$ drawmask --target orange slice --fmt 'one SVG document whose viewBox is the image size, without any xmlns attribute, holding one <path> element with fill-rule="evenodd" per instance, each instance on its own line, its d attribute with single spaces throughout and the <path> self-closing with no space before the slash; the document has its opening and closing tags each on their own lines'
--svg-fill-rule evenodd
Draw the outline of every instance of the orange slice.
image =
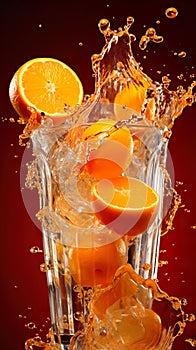
<svg viewBox="0 0 196 350">
<path fill-rule="evenodd" d="M 71 274 L 75 282 L 80 286 L 93 287 L 97 285 L 106 286 L 111 283 L 114 277 L 116 271 L 119 267 L 127 262 L 127 249 L 126 244 L 123 239 L 118 239 L 118 240 L 109 244 L 97 247 L 88 248 L 84 248 L 72 247 L 68 249 L 68 258 Z"/>
<path fill-rule="evenodd" d="M 152 188 L 141 181 L 137 179 L 125 176 L 121 176 L 113 179 L 104 179 L 92 185 L 92 193 L 93 201 L 92 203 L 95 214 L 104 225 L 106 225 L 122 236 L 126 234 L 131 237 L 140 234 L 146 230 L 154 221 L 158 211 L 159 196 Z"/>
<path fill-rule="evenodd" d="M 40 116 L 43 111 L 47 117 L 58 118 L 65 117 L 65 113 L 64 108 L 67 106 L 74 106 L 81 103 L 83 98 L 83 87 L 76 73 L 68 66 L 64 63 L 56 59 L 50 58 L 36 58 L 27 62 L 20 67 L 14 75 L 10 83 L 9 90 L 10 101 L 17 112 L 24 122 L 27 121 L 31 114 L 27 107 L 33 107 Z"/>
<path fill-rule="evenodd" d="M 97 141 L 97 147 L 89 153 L 89 159 L 83 168 L 87 171 L 90 176 L 100 179 L 116 177 L 122 174 L 130 164 L 133 152 L 133 139 L 131 134 L 128 128 L 124 126 L 120 128 L 115 127 L 115 121 L 111 120 L 102 120 L 93 124 L 87 128 L 84 132 L 82 136 L 82 141 Z"/>
</svg>

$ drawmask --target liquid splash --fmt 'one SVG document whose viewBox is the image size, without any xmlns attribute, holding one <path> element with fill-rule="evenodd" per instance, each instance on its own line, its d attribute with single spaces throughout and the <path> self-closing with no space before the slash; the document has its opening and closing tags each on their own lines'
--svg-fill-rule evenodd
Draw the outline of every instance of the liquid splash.
<svg viewBox="0 0 196 350">
<path fill-rule="evenodd" d="M 123 104 L 124 112 L 123 116 L 128 118 L 125 113 L 126 107 L 133 110 L 136 114 L 140 113 L 141 117 L 146 119 L 159 128 L 165 130 L 166 137 L 170 137 L 172 128 L 174 124 L 175 119 L 181 115 L 185 107 L 190 106 L 195 102 L 196 96 L 193 90 L 196 85 L 196 81 L 193 81 L 186 91 L 183 87 L 179 87 L 176 91 L 169 90 L 170 80 L 165 76 L 162 83 L 155 82 L 141 70 L 140 66 L 136 61 L 132 52 L 131 45 L 134 35 L 129 33 L 129 30 L 134 21 L 133 17 L 128 17 L 124 29 L 120 28 L 117 32 L 111 30 L 109 21 L 104 19 L 99 22 L 99 28 L 105 38 L 106 44 L 103 48 L 100 54 L 92 55 L 92 66 L 95 76 L 95 92 L 90 100 L 95 99 L 106 102 Z M 150 40 L 160 42 L 163 40 L 163 36 L 157 36 L 154 28 L 149 28 L 143 38 L 140 42 L 140 46 L 144 49 Z M 135 90 L 141 97 L 139 101 L 132 98 Z M 122 110 L 120 109 L 118 116 Z"/>
<path fill-rule="evenodd" d="M 120 93 L 120 99 L 124 98 L 124 102 L 121 109 L 114 112 L 118 115 L 122 112 L 123 118 L 127 116 L 126 112 L 131 108 L 135 115 L 147 120 L 164 131 L 166 140 L 170 138 L 175 119 L 180 115 L 186 106 L 191 106 L 195 100 L 195 96 L 192 92 L 196 84 L 194 81 L 187 91 L 183 88 L 176 91 L 169 91 L 170 80 L 165 78 L 161 83 L 152 81 L 140 68 L 139 64 L 134 59 L 131 49 L 131 43 L 135 38 L 134 34 L 129 34 L 129 30 L 134 21 L 133 17 L 127 17 L 127 23 L 123 30 L 121 27 L 118 32 L 111 30 L 109 21 L 104 19 L 99 22 L 99 29 L 106 39 L 106 44 L 100 54 L 92 56 L 92 66 L 95 76 L 95 92 L 87 101 L 86 105 L 94 104 L 99 101 L 116 104 Z M 171 297 L 164 292 L 160 290 L 154 281 L 142 279 L 137 274 L 132 273 L 132 279 L 134 275 L 136 283 L 149 288 L 153 291 L 155 299 L 163 299 L 169 302 L 174 310 L 178 312 L 180 318 L 175 325 L 175 334 L 172 339 L 173 342 L 175 338 L 183 333 L 186 323 L 194 321 L 194 315 L 185 313 L 182 307 L 186 305 L 184 299 L 180 300 L 175 297 Z M 168 185 L 168 191 L 172 191 L 173 199 L 174 203 L 166 221 L 166 226 L 162 231 L 163 236 L 171 230 L 174 217 L 181 202 L 181 198 L 175 190 L 170 188 L 170 182 Z M 33 349 L 34 346 L 49 349 L 56 349 L 55 345 L 52 339 L 48 343 L 43 342 L 40 338 L 36 337 L 27 341 L 25 345 L 26 350 Z M 157 36 L 154 28 L 149 28 L 146 32 L 145 36 L 140 43 L 141 48 L 145 49 L 149 41 L 157 42 L 162 42 L 163 38 Z M 22 145 L 24 139 L 28 139 L 31 134 L 33 129 L 37 127 L 36 111 L 32 111 L 32 118 L 25 128 L 20 140 Z M 132 93 L 133 89 L 142 94 L 141 100 L 136 103 L 132 99 Z M 74 344 L 78 335 L 77 333 L 74 337 L 70 346 L 74 349 Z M 49 267 L 43 264 L 41 270 L 45 273 Z M 106 336 L 104 328 L 102 329 L 102 336 Z"/>
<path fill-rule="evenodd" d="M 97 328 L 97 317 L 99 318 L 103 314 L 103 297 L 106 301 L 107 306 L 108 294 L 108 292 L 111 293 L 116 284 L 120 279 L 125 278 L 127 282 L 127 286 L 132 287 L 129 291 L 129 301 L 132 297 L 132 293 L 136 293 L 138 286 L 143 289 L 140 290 L 139 298 L 145 298 L 146 291 L 150 289 L 152 292 L 154 300 L 160 302 L 168 302 L 176 313 L 176 317 L 178 320 L 171 329 L 171 332 L 168 339 L 168 334 L 162 332 L 162 339 L 159 343 L 158 347 L 154 346 L 153 349 L 165 350 L 170 348 L 176 338 L 183 334 L 185 328 L 188 322 L 192 322 L 195 321 L 195 315 L 185 313 L 183 307 L 187 305 L 187 299 L 179 299 L 173 296 L 169 296 L 166 292 L 161 290 L 156 282 L 149 279 L 145 279 L 135 273 L 135 272 L 131 267 L 129 264 L 121 266 L 116 272 L 113 284 L 108 287 L 102 289 L 98 289 L 94 294 L 92 290 L 84 291 L 82 287 L 76 286 L 74 291 L 78 293 L 78 296 L 82 298 L 84 293 L 86 293 L 90 311 L 88 318 L 88 324 L 86 332 L 78 331 L 72 338 L 69 346 L 69 350 L 73 350 L 78 348 L 85 350 L 97 349 L 97 346 L 105 346 L 104 349 L 111 349 L 112 342 L 107 348 L 108 336 L 111 343 L 110 334 L 110 327 L 102 321 Z M 55 345 L 54 337 L 52 331 L 50 330 L 46 337 L 47 341 L 43 341 L 40 336 L 36 336 L 27 340 L 25 344 L 25 350 L 31 350 L 37 347 L 46 350 L 54 350 L 59 349 L 58 345 Z M 195 342 L 192 338 L 185 341 L 188 342 L 193 346 L 195 346 Z M 78 313 L 74 316 L 80 321 L 81 321 L 82 314 Z M 31 329 L 36 328 L 32 322 L 28 324 L 31 325 Z M 97 329 L 99 334 L 95 333 Z"/>
<path fill-rule="evenodd" d="M 189 339 L 184 340 L 192 346 L 192 347 L 196 347 L 196 339 L 195 339 L 187 338 Z"/>
<path fill-rule="evenodd" d="M 160 43 L 164 40 L 163 37 L 164 36 L 159 36 L 156 34 L 156 30 L 153 28 L 148 28 L 144 36 L 142 36 L 141 40 L 140 38 L 139 46 L 141 50 L 145 50 L 146 49 L 149 42 L 151 41 L 155 43 Z"/>
<path fill-rule="evenodd" d="M 34 254 L 41 253 L 44 251 L 37 246 L 34 246 L 30 248 L 30 252 Z"/>
</svg>

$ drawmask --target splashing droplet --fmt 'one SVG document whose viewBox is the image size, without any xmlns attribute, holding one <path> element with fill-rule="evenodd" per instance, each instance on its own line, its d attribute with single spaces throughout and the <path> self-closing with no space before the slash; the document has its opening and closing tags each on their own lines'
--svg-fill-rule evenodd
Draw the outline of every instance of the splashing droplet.
<svg viewBox="0 0 196 350">
<path fill-rule="evenodd" d="M 196 347 L 196 339 L 193 339 L 189 338 L 184 341 L 188 343 L 193 347 Z"/>
<path fill-rule="evenodd" d="M 178 10 L 176 8 L 172 7 L 168 8 L 167 8 L 165 12 L 166 17 L 171 19 L 176 18 L 178 14 Z"/>
<path fill-rule="evenodd" d="M 196 321 L 195 320 L 195 315 L 193 314 L 189 314 L 185 316 L 187 316 L 187 321 L 192 322 Z"/>
<path fill-rule="evenodd" d="M 98 26 L 101 33 L 104 33 L 102 34 L 106 35 L 110 29 L 110 23 L 108 19 L 101 19 L 99 22 Z"/>
<path fill-rule="evenodd" d="M 180 301 L 181 305 L 185 306 L 189 303 L 188 302 L 186 298 L 182 298 Z"/>
<path fill-rule="evenodd" d="M 35 254 L 36 253 L 40 253 L 44 251 L 42 250 L 37 246 L 34 246 L 30 248 L 30 252 Z"/>
<path fill-rule="evenodd" d="M 51 269 L 51 266 L 49 264 L 43 263 L 40 265 L 40 271 L 42 272 L 46 272 Z"/>
<path fill-rule="evenodd" d="M 181 59 L 182 58 L 186 57 L 186 52 L 184 51 L 180 51 L 182 52 L 178 53 L 178 55 Z"/>
<path fill-rule="evenodd" d="M 142 265 L 142 268 L 146 271 L 150 270 L 151 269 L 151 265 L 147 263 L 146 263 Z"/>
<path fill-rule="evenodd" d="M 149 41 L 149 38 L 144 35 L 144 36 L 141 37 L 139 44 L 139 46 L 141 50 L 145 50 Z"/>
<path fill-rule="evenodd" d="M 183 78 L 183 74 L 181 74 L 176 77 L 180 80 L 184 79 Z"/>
<path fill-rule="evenodd" d="M 127 27 L 130 28 L 130 27 L 134 22 L 134 18 L 132 16 L 128 16 L 130 17 L 127 17 Z"/>
<path fill-rule="evenodd" d="M 153 38 L 156 33 L 155 29 L 151 27 L 147 29 L 146 34 L 147 37 Z"/>
<path fill-rule="evenodd" d="M 160 260 L 158 264 L 159 267 L 164 267 L 162 266 L 168 265 L 168 261 Z"/>
<path fill-rule="evenodd" d="M 159 36 L 156 34 L 156 30 L 153 28 L 151 27 L 147 29 L 145 35 L 142 36 L 140 40 L 139 45 L 140 49 L 142 50 L 146 49 L 147 45 L 150 41 L 152 41 L 156 43 L 159 43 L 163 41 L 163 36 Z"/>
<path fill-rule="evenodd" d="M 33 329 L 37 328 L 34 322 L 30 322 L 24 326 L 27 327 L 29 329 Z"/>
</svg>

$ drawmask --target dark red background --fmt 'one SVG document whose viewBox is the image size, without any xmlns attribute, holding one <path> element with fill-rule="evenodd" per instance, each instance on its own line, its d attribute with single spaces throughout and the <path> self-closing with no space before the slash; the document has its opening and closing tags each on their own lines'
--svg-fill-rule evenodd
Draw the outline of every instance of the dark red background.
<svg viewBox="0 0 196 350">
<path fill-rule="evenodd" d="M 79 76 L 83 84 L 85 93 L 92 93 L 94 88 L 90 58 L 92 54 L 99 53 L 105 41 L 97 28 L 98 20 L 104 17 L 110 19 L 113 30 L 125 24 L 127 16 L 131 15 L 136 19 L 131 31 L 139 38 L 144 34 L 145 29 L 143 25 L 156 27 L 157 33 L 164 36 L 164 43 L 149 45 L 149 53 L 145 53 L 138 49 L 138 41 L 132 45 L 135 58 L 142 63 L 145 72 L 158 81 L 163 74 L 170 73 L 173 88 L 184 82 L 176 78 L 180 74 L 185 72 L 185 78 L 196 71 L 193 67 L 195 63 L 195 22 L 196 14 L 193 1 L 156 1 L 152 0 L 116 1 L 63 1 L 59 0 L 9 1 L 4 0 L 0 6 L 0 41 L 1 45 L 0 66 L 0 109 L 1 175 L 0 187 L 1 201 L 0 220 L 1 234 L 0 257 L 1 261 L 0 274 L 1 287 L 0 348 L 6 350 L 23 350 L 25 341 L 37 333 L 45 335 L 48 328 L 47 318 L 49 314 L 46 282 L 44 273 L 40 272 L 39 266 L 43 261 L 43 254 L 30 254 L 29 249 L 33 246 L 42 247 L 40 232 L 28 215 L 22 200 L 20 189 L 20 165 L 24 149 L 18 146 L 18 137 L 22 130 L 20 125 L 5 120 L 16 115 L 9 101 L 8 92 L 9 83 L 15 71 L 27 60 L 37 57 L 53 57 L 63 61 L 72 67 Z M 170 149 L 173 160 L 176 180 L 184 183 L 180 188 L 183 203 L 190 212 L 185 211 L 184 208 L 179 209 L 174 222 L 175 229 L 162 239 L 162 248 L 168 251 L 161 254 L 161 260 L 168 260 L 169 264 L 159 269 L 159 281 L 161 288 L 180 298 L 185 297 L 189 301 L 184 311 L 196 314 L 195 255 L 196 231 L 191 226 L 196 225 L 196 184 L 195 179 L 196 165 L 195 161 L 196 141 L 195 133 L 196 127 L 195 113 L 196 107 L 186 108 L 182 116 L 176 121 L 170 143 Z M 174 350 L 187 350 L 192 347 L 184 340 L 188 338 L 196 338 L 196 328 L 194 323 L 189 323 L 184 334 L 175 342 Z M 164 13 L 166 8 L 175 5 L 180 13 L 176 19 L 167 19 Z M 173 52 L 187 51 L 187 58 L 178 58 Z M 33 321 L 38 328 L 30 330 L 24 325 Z M 155 23 L 160 19 L 160 24 Z M 162 71 L 161 75 L 156 72 Z M 147 58 L 142 58 L 146 54 Z M 83 46 L 78 45 L 82 42 Z"/>
</svg>

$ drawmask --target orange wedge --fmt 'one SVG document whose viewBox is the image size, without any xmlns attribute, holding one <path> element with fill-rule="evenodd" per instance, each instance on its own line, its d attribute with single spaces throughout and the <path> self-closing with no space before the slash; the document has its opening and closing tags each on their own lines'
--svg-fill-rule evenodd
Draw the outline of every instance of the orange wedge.
<svg viewBox="0 0 196 350">
<path fill-rule="evenodd" d="M 123 126 L 119 128 L 115 127 L 115 121 L 111 120 L 102 120 L 93 124 L 87 128 L 84 132 L 82 136 L 82 141 L 90 142 L 93 141 L 97 142 L 97 145 L 94 150 L 90 151 L 88 161 L 83 168 L 86 170 L 89 175 L 98 179 L 109 178 L 116 177 L 122 174 L 130 164 L 133 152 L 133 139 L 131 134 L 128 128 Z"/>
<path fill-rule="evenodd" d="M 56 59 L 50 58 L 36 58 L 27 62 L 20 67 L 14 75 L 10 83 L 9 90 L 10 101 L 18 114 L 25 123 L 27 121 L 31 114 L 27 107 L 33 107 L 40 117 L 42 112 L 48 117 L 61 120 L 61 117 L 65 118 L 65 113 L 64 108 L 67 106 L 74 106 L 81 103 L 83 98 L 83 87 L 76 73 L 68 66 L 64 63 Z"/>
<path fill-rule="evenodd" d="M 131 238 L 144 232 L 154 221 L 158 211 L 159 196 L 152 188 L 141 181 L 137 179 L 123 176 L 111 179 L 104 179 L 97 182 L 92 185 L 92 193 L 93 201 L 92 203 L 95 214 L 102 223 L 122 236 L 127 235 Z"/>
</svg>

